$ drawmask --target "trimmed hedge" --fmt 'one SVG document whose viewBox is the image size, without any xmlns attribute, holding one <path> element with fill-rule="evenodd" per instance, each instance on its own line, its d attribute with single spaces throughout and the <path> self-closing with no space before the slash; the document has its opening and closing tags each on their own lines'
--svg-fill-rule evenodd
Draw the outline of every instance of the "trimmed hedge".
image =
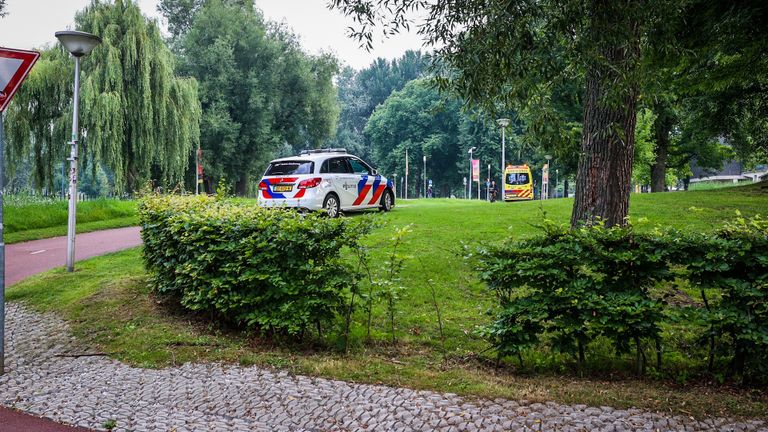
<svg viewBox="0 0 768 432">
<path fill-rule="evenodd" d="M 493 323 L 483 329 L 483 333 L 501 356 L 518 356 L 522 362 L 521 352 L 547 344 L 556 351 L 572 354 L 580 366 L 585 361 L 585 348 L 596 340 L 611 341 L 617 354 L 635 351 L 637 372 L 643 373 L 647 363 L 644 346 L 651 344 L 655 347 L 657 368 L 661 367 L 663 341 L 661 328 L 681 318 L 698 327 L 700 343 L 709 345 L 709 370 L 714 372 L 716 355 L 726 358 L 731 373 L 765 380 L 768 348 L 768 221 L 757 217 L 748 220 L 740 218 L 711 234 L 686 234 L 672 230 L 637 233 L 630 227 L 605 228 L 598 226 L 570 230 L 548 224 L 541 236 L 481 250 L 482 278 L 497 295 L 500 308 Z M 700 290 L 700 304 L 681 307 L 669 304 L 665 299 L 673 294 L 671 287 L 673 280 Z"/>
<path fill-rule="evenodd" d="M 332 321 L 342 311 L 348 291 L 358 276 L 341 258 L 343 248 L 356 247 L 359 240 L 373 228 L 368 218 L 346 218 L 332 219 L 316 214 L 303 214 L 288 210 L 266 209 L 209 197 L 185 197 L 152 195 L 141 200 L 139 207 L 144 245 L 144 258 L 155 292 L 177 297 L 184 308 L 207 312 L 219 319 L 250 329 L 300 335 L 309 327 Z"/>
</svg>

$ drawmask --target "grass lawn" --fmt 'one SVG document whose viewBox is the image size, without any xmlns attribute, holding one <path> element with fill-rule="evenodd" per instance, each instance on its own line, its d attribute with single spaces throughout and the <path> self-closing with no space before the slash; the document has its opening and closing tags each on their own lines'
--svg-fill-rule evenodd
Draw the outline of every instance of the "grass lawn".
<svg viewBox="0 0 768 432">
<path fill-rule="evenodd" d="M 67 235 L 68 207 L 68 201 L 50 201 L 16 204 L 4 204 L 4 239 L 7 244 L 44 238 Z M 136 202 L 111 199 L 101 199 L 92 201 L 77 202 L 77 233 L 138 225 Z"/>
<path fill-rule="evenodd" d="M 665 375 L 639 379 L 602 370 L 606 362 L 630 362 L 598 347 L 588 353 L 589 364 L 585 379 L 578 376 L 569 366 L 553 367 L 564 362 L 536 352 L 525 358 L 530 367 L 519 371 L 510 363 L 496 368 L 487 344 L 475 334 L 476 327 L 489 323 L 486 311 L 494 305 L 493 297 L 477 279 L 471 259 L 464 256 L 480 244 L 535 234 L 544 212 L 549 219 L 567 224 L 573 200 L 567 199 L 519 203 L 492 203 L 437 199 L 400 202 L 392 213 L 371 215 L 387 224 L 373 233 L 368 241 L 378 262 L 382 262 L 393 228 L 413 224 L 402 249 L 412 257 L 405 265 L 400 282 L 405 289 L 396 307 L 397 346 L 389 344 L 386 309 L 378 303 L 373 312 L 373 342 L 365 342 L 365 316 L 359 311 L 355 317 L 350 352 L 342 355 L 337 344 L 339 329 L 328 329 L 326 339 L 292 346 L 251 335 L 229 331 L 207 323 L 203 318 L 187 315 L 149 293 L 138 249 L 84 261 L 73 275 L 59 270 L 30 278 L 9 288 L 8 299 L 25 302 L 39 310 L 56 312 L 70 321 L 76 334 L 117 359 L 143 367 L 162 367 L 190 361 L 221 361 L 274 366 L 293 372 L 347 380 L 452 392 L 466 395 L 628 407 L 634 407 L 699 416 L 763 417 L 768 410 L 768 396 L 764 390 L 715 385 L 702 378 L 692 380 L 675 375 L 675 362 L 686 362 L 671 352 L 670 371 Z M 658 224 L 699 231 L 710 230 L 739 211 L 745 215 L 768 214 L 768 192 L 757 185 L 698 192 L 633 195 L 630 212 L 638 230 L 649 229 Z M 445 324 L 446 352 L 442 352 L 431 286 Z"/>
</svg>

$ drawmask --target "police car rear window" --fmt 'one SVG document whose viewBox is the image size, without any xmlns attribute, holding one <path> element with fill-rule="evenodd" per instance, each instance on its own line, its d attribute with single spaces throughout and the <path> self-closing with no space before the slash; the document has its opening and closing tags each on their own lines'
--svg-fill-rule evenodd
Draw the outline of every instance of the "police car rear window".
<svg viewBox="0 0 768 432">
<path fill-rule="evenodd" d="M 314 172 L 314 163 L 310 161 L 283 161 L 279 162 L 274 162 L 270 164 L 265 174 L 266 176 L 283 175 L 310 174 Z"/>
</svg>

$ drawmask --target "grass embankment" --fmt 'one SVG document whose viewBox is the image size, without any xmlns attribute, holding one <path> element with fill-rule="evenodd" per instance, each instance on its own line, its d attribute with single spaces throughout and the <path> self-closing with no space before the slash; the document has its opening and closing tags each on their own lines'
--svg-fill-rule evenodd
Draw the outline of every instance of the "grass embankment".
<svg viewBox="0 0 768 432">
<path fill-rule="evenodd" d="M 68 219 L 68 201 L 50 201 L 24 204 L 5 204 L 4 209 L 4 239 L 7 244 L 44 238 L 66 235 Z M 81 233 L 99 230 L 138 225 L 136 202 L 111 199 L 102 199 L 77 203 L 77 232 Z"/>
<path fill-rule="evenodd" d="M 276 366 L 293 372 L 347 380 L 452 392 L 467 395 L 629 407 L 636 407 L 699 416 L 763 417 L 768 410 L 768 395 L 763 391 L 712 385 L 703 381 L 686 382 L 671 376 L 641 379 L 600 372 L 605 362 L 624 361 L 612 357 L 609 351 L 588 353 L 591 359 L 586 378 L 579 378 L 570 368 L 553 369 L 543 354 L 526 359 L 532 369 L 516 371 L 510 366 L 495 369 L 486 352 L 487 344 L 474 333 L 477 327 L 490 322 L 486 312 L 495 302 L 478 280 L 468 260 L 459 253 L 462 241 L 471 245 L 536 234 L 543 210 L 549 219 L 567 224 L 572 204 L 570 198 L 545 202 L 505 203 L 468 202 L 461 200 L 418 200 L 403 202 L 390 214 L 376 215 L 388 224 L 372 234 L 369 243 L 378 248 L 388 246 L 393 228 L 412 224 L 412 232 L 407 238 L 402 250 L 414 257 L 406 263 L 400 282 L 405 289 L 396 307 L 398 345 L 388 345 L 387 315 L 383 305 L 377 305 L 373 317 L 373 342 L 365 343 L 365 317 L 360 311 L 355 317 L 350 354 L 342 355 L 333 347 L 335 336 L 327 336 L 325 347 L 317 344 L 288 347 L 251 335 L 229 332 L 173 309 L 149 293 L 138 249 L 85 261 L 73 275 L 57 270 L 20 283 L 9 289 L 9 299 L 26 302 L 40 310 L 56 312 L 71 322 L 75 333 L 119 360 L 143 367 L 160 367 L 191 361 L 219 361 Z M 631 216 L 641 231 L 659 224 L 697 231 L 708 231 L 739 211 L 745 215 L 768 214 L 768 194 L 758 186 L 715 191 L 640 195 L 632 196 Z M 447 361 L 443 356 L 430 286 L 434 287 L 445 326 Z M 383 264 L 385 250 L 376 249 L 376 261 Z M 326 333 L 338 335 L 338 328 Z"/>
</svg>

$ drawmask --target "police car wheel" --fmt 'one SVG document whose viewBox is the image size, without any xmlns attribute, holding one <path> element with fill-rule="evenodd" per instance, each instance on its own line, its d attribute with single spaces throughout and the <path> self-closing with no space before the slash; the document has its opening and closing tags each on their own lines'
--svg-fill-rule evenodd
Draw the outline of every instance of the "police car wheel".
<svg viewBox="0 0 768 432">
<path fill-rule="evenodd" d="M 335 194 L 329 194 L 324 201 L 323 207 L 329 217 L 334 218 L 338 217 L 340 214 L 340 208 L 338 198 Z"/>
<path fill-rule="evenodd" d="M 391 191 L 387 190 L 383 195 L 380 202 L 380 206 L 379 209 L 384 212 L 387 212 L 391 210 L 393 206 L 393 200 L 394 202 L 393 196 Z"/>
</svg>

